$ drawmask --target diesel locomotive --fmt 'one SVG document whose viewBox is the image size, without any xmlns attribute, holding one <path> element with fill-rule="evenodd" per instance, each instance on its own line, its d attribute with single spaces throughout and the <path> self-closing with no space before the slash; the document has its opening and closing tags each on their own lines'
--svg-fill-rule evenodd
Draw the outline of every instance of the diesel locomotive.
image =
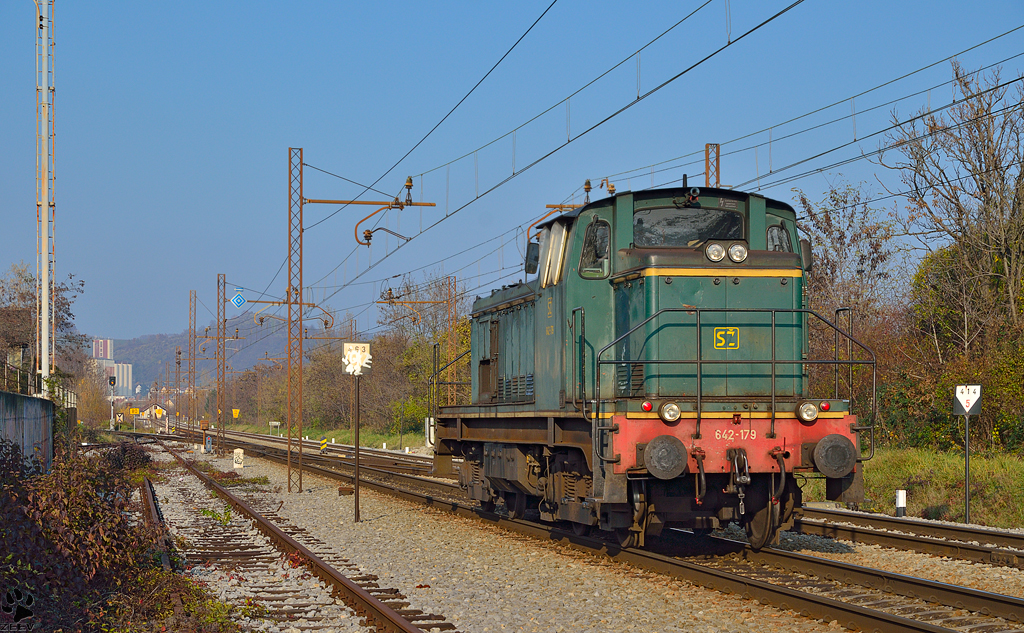
<svg viewBox="0 0 1024 633">
<path fill-rule="evenodd" d="M 863 497 L 862 462 L 873 453 L 873 426 L 860 423 L 837 386 L 825 393 L 810 392 L 811 370 L 874 372 L 874 354 L 832 319 L 809 309 L 804 274 L 813 267 L 810 243 L 799 237 L 794 209 L 784 202 L 733 190 L 684 186 L 618 194 L 566 210 L 536 226 L 537 240 L 526 247 L 526 282 L 498 289 L 474 302 L 471 317 L 471 404 L 441 407 L 435 420 L 435 462 L 438 472 L 452 472 L 452 457 L 461 457 L 459 484 L 488 511 L 501 505 L 512 518 L 536 509 L 544 521 L 568 522 L 579 535 L 595 528 L 615 533 L 622 546 L 641 546 L 667 528 L 687 528 L 700 534 L 735 522 L 744 527 L 755 549 L 775 540 L 801 502 L 800 482 L 809 477 L 824 478 L 828 499 L 857 503 Z M 832 358 L 811 358 L 811 331 L 835 341 Z M 839 349 L 857 350 L 840 359 Z"/>
</svg>

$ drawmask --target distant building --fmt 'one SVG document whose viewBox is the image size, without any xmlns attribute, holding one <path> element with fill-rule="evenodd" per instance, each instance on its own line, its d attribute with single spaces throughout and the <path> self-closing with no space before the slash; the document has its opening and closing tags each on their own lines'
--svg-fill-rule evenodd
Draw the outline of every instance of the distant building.
<svg viewBox="0 0 1024 633">
<path fill-rule="evenodd" d="M 113 360 L 113 343 L 112 339 L 94 339 L 92 342 L 93 348 L 92 357 L 95 359 Z"/>
<path fill-rule="evenodd" d="M 133 391 L 132 387 L 133 381 L 133 365 L 125 363 L 116 363 L 114 366 L 114 375 L 116 379 L 115 393 L 117 396 L 129 398 L 133 396 Z"/>
<path fill-rule="evenodd" d="M 93 339 L 93 361 L 105 377 L 115 376 L 115 386 L 114 393 L 115 397 L 129 398 L 133 396 L 133 364 L 121 363 L 115 363 L 113 356 L 113 339 Z"/>
</svg>

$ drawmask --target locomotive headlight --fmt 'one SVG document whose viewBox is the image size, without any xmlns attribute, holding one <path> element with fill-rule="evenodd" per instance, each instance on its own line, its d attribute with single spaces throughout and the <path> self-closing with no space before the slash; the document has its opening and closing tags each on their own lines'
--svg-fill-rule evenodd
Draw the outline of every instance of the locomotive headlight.
<svg viewBox="0 0 1024 633">
<path fill-rule="evenodd" d="M 666 422 L 674 422 L 678 421 L 681 415 L 681 411 L 678 405 L 672 402 L 668 402 L 661 405 L 659 412 L 661 419 Z"/>
<path fill-rule="evenodd" d="M 805 422 L 813 422 L 818 416 L 818 408 L 812 402 L 802 402 L 797 409 L 797 414 L 800 419 Z"/>
<path fill-rule="evenodd" d="M 706 249 L 706 254 L 709 259 L 714 262 L 719 262 L 723 260 L 726 254 L 725 248 L 721 244 L 715 243 L 710 243 Z"/>
<path fill-rule="evenodd" d="M 731 260 L 737 263 L 743 262 L 747 258 L 748 252 L 746 247 L 742 244 L 737 243 L 730 246 L 728 250 L 728 253 Z"/>
</svg>

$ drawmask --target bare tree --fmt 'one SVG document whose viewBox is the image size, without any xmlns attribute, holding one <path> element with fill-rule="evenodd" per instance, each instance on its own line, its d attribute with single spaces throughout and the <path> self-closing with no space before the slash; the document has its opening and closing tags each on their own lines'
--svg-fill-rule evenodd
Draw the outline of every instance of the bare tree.
<svg viewBox="0 0 1024 633">
<path fill-rule="evenodd" d="M 1024 89 L 1019 84 L 1011 93 L 1001 81 L 998 69 L 987 76 L 966 71 L 956 60 L 952 63 L 955 105 L 938 114 L 916 117 L 886 138 L 887 151 L 880 156 L 880 164 L 898 172 L 908 191 L 906 213 L 899 218 L 904 235 L 916 239 L 918 246 L 930 252 L 953 246 L 941 259 L 949 261 L 947 268 L 959 277 L 953 284 L 981 284 L 981 288 L 969 291 L 962 316 L 965 321 L 962 342 L 966 351 L 991 308 L 1016 328 L 1022 326 L 1021 301 L 1024 288 L 1024 173 L 1021 168 L 1024 152 L 1021 141 L 1024 130 Z"/>
<path fill-rule="evenodd" d="M 892 307 L 897 285 L 892 271 L 896 252 L 891 225 L 878 210 L 868 205 L 869 194 L 862 188 L 846 183 L 838 183 L 830 186 L 821 200 L 814 203 L 802 190 L 796 189 L 798 207 L 802 214 L 798 225 L 811 242 L 814 252 L 814 266 L 806 278 L 809 307 L 847 329 L 870 348 L 882 344 L 894 328 Z M 817 393 L 831 393 L 838 387 L 837 397 L 847 394 L 863 408 L 871 405 L 871 374 L 860 367 L 848 368 L 812 364 L 808 369 L 811 391 Z M 813 318 L 809 323 L 811 358 L 820 360 L 832 358 L 866 360 L 867 354 L 841 336 L 837 341 L 835 331 Z M 836 312 L 841 308 L 851 310 L 841 316 Z"/>
<path fill-rule="evenodd" d="M 796 189 L 798 206 L 802 214 L 799 224 L 801 231 L 810 239 L 814 252 L 814 267 L 808 277 L 810 303 L 816 310 L 829 314 L 839 307 L 854 307 L 861 313 L 876 311 L 889 302 L 893 288 L 892 266 L 896 250 L 893 240 L 893 228 L 880 211 L 870 206 L 867 201 L 870 196 L 863 188 L 846 183 L 838 183 L 830 186 L 823 199 L 814 203 L 801 189 Z"/>
</svg>

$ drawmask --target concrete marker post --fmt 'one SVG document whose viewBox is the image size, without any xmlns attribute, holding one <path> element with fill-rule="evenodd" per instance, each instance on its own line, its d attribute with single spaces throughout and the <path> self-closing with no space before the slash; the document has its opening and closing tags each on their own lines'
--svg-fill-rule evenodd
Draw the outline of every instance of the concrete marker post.
<svg viewBox="0 0 1024 633">
<path fill-rule="evenodd" d="M 896 517 L 905 517 L 906 513 L 906 490 L 896 490 Z"/>
</svg>

